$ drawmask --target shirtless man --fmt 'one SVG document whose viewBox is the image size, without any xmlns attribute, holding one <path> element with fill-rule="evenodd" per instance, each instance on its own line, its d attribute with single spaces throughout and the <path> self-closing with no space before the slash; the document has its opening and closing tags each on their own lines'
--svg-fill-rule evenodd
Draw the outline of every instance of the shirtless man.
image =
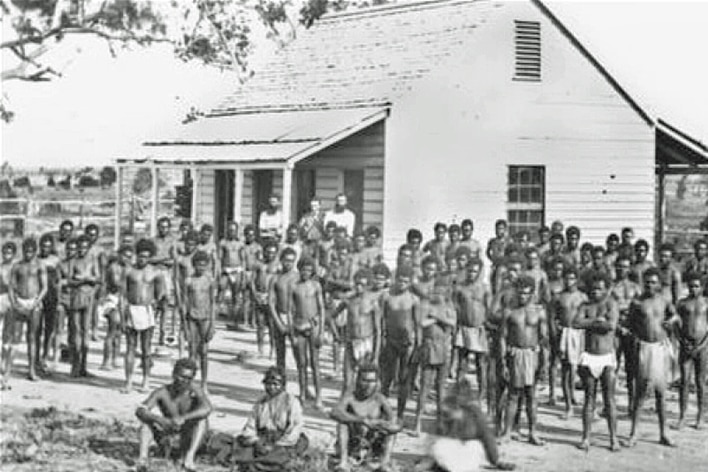
<svg viewBox="0 0 708 472">
<path fill-rule="evenodd" d="M 642 292 L 642 287 L 630 280 L 631 263 L 629 258 L 624 254 L 619 254 L 615 262 L 616 276 L 616 281 L 609 292 L 617 303 L 619 311 L 619 317 L 616 334 L 616 362 L 618 371 L 622 356 L 624 356 L 625 370 L 627 386 L 629 412 L 631 408 L 634 397 L 634 383 L 633 374 L 636 370 L 636 345 L 630 333 L 628 322 L 629 310 L 632 301 L 640 296 Z"/>
<path fill-rule="evenodd" d="M 495 223 L 495 237 L 489 240 L 487 247 L 486 254 L 491 263 L 490 280 L 490 284 L 495 295 L 497 288 L 496 283 L 498 279 L 497 271 L 503 264 L 506 247 L 512 242 L 507 234 L 508 226 L 506 220 L 499 219 Z"/>
<path fill-rule="evenodd" d="M 540 346 L 547 341 L 547 323 L 545 317 L 545 312 L 536 305 L 532 304 L 534 284 L 532 279 L 526 276 L 521 276 L 516 280 L 517 305 L 513 308 L 504 310 L 501 327 L 503 348 L 507 362 L 504 377 L 509 379 L 510 390 L 502 439 L 508 439 L 514 420 L 514 412 L 523 396 L 526 407 L 527 418 L 529 426 L 529 442 L 534 445 L 543 445 L 544 441 L 537 437 L 535 430 L 537 415 L 536 393 L 537 373 L 540 355 Z"/>
<path fill-rule="evenodd" d="M 557 364 L 560 359 L 560 331 L 556 322 L 553 309 L 560 295 L 565 289 L 564 275 L 566 264 L 565 259 L 560 256 L 557 256 L 549 262 L 547 271 L 548 277 L 548 299 L 546 307 L 547 312 L 549 343 L 547 367 L 548 371 L 549 391 L 548 406 L 555 406 L 556 402 L 555 393 L 555 383 L 557 368 Z"/>
<path fill-rule="evenodd" d="M 228 289 L 231 295 L 231 299 L 229 305 L 229 319 L 235 326 L 245 321 L 243 316 L 245 312 L 243 302 L 246 297 L 244 274 L 244 263 L 243 244 L 238 238 L 238 223 L 231 221 L 227 224 L 226 233 L 226 237 L 219 242 L 219 255 L 221 264 L 222 272 L 220 296 L 223 300 L 223 293 Z M 242 312 L 239 315 L 239 306 Z"/>
<path fill-rule="evenodd" d="M 165 286 L 165 303 L 160 304 L 157 308 L 157 318 L 159 321 L 158 344 L 164 347 L 166 339 L 166 332 L 165 328 L 166 320 L 169 315 L 171 325 L 170 329 L 171 333 L 169 337 L 172 341 L 176 338 L 177 334 L 175 307 L 175 291 L 173 275 L 173 267 L 175 259 L 177 255 L 177 242 L 171 234 L 171 222 L 169 218 L 165 216 L 160 218 L 157 223 L 157 235 L 153 240 L 155 245 L 156 251 L 155 255 L 150 262 L 161 273 Z"/>
<path fill-rule="evenodd" d="M 198 249 L 207 253 L 209 260 L 208 271 L 212 277 L 216 280 L 220 272 L 219 267 L 219 263 L 218 250 L 216 244 L 213 240 L 214 227 L 209 224 L 205 224 L 200 228 L 199 235 L 199 242 Z"/>
<path fill-rule="evenodd" d="M 581 260 L 580 255 L 579 242 L 581 233 L 579 228 L 576 226 L 569 226 L 566 231 L 566 246 L 563 251 L 567 264 L 574 267 L 579 268 Z"/>
<path fill-rule="evenodd" d="M 212 411 L 212 406 L 204 391 L 193 383 L 197 368 L 193 359 L 180 359 L 175 363 L 172 374 L 172 383 L 161 387 L 151 393 L 147 399 L 137 408 L 135 414 L 142 424 L 139 431 L 140 442 L 139 457 L 136 470 L 140 472 L 147 472 L 149 448 L 152 441 L 163 447 L 170 447 L 171 439 L 175 436 L 179 437 L 181 456 L 179 466 L 183 471 L 195 471 L 194 457 L 207 431 L 207 419 Z M 160 414 L 150 413 L 155 407 L 159 408 Z"/>
<path fill-rule="evenodd" d="M 192 221 L 188 219 L 183 219 L 179 225 L 179 237 L 176 243 L 176 252 L 178 256 L 184 253 L 185 239 L 186 235 L 194 230 Z"/>
<path fill-rule="evenodd" d="M 621 231 L 621 242 L 617 249 L 618 256 L 623 256 L 627 257 L 630 261 L 630 263 L 634 263 L 635 257 L 634 245 L 632 241 L 634 237 L 634 230 L 630 227 L 624 227 Z"/>
<path fill-rule="evenodd" d="M 636 437 L 639 414 L 648 392 L 652 388 L 655 395 L 660 434 L 660 444 L 668 446 L 676 445 L 667 437 L 665 429 L 665 403 L 664 399 L 667 385 L 667 377 L 670 367 L 671 347 L 669 341 L 668 332 L 679 319 L 672 304 L 662 293 L 661 275 L 658 269 L 652 268 L 643 273 L 644 293 L 630 305 L 629 322 L 631 333 L 636 338 L 639 345 L 638 351 L 636 379 L 636 395 L 631 414 L 632 423 L 630 435 L 627 442 L 628 447 L 636 446 Z"/>
<path fill-rule="evenodd" d="M 640 238 L 634 245 L 634 249 L 635 259 L 632 268 L 630 278 L 641 287 L 644 286 L 642 278 L 643 273 L 648 269 L 655 266 L 655 264 L 647 259 L 649 251 L 649 245 L 646 240 Z"/>
<path fill-rule="evenodd" d="M 351 246 L 347 240 L 339 240 L 335 245 L 335 256 L 331 259 L 328 272 L 325 278 L 326 291 L 332 302 L 332 309 L 326 320 L 334 338 L 333 353 L 334 374 L 339 372 L 341 355 L 346 341 L 346 334 L 347 316 L 342 306 L 346 298 L 354 288 L 353 279 L 354 274 L 352 258 L 350 254 Z"/>
<path fill-rule="evenodd" d="M 8 294 L 11 306 L 11 314 L 5 317 L 3 340 L 5 359 L 3 375 L 2 389 L 7 389 L 13 362 L 12 344 L 19 344 L 23 325 L 27 325 L 26 338 L 28 357 L 28 378 L 33 381 L 37 380 L 36 368 L 39 363 L 39 356 L 40 350 L 37 344 L 38 331 L 40 328 L 42 315 L 41 306 L 48 289 L 46 267 L 35 257 L 37 253 L 37 245 L 35 240 L 28 238 L 23 241 L 22 248 L 23 257 L 12 266 L 10 273 Z"/>
<path fill-rule="evenodd" d="M 704 283 L 708 278 L 708 240 L 704 239 L 698 239 L 694 244 L 694 255 L 684 264 L 684 274 L 689 274 L 694 272 L 700 274 Z"/>
<path fill-rule="evenodd" d="M 620 244 L 620 240 L 619 236 L 615 233 L 610 233 L 606 240 L 606 249 L 604 261 L 606 267 L 611 270 L 614 266 L 616 259 L 618 255 L 618 249 Z"/>
<path fill-rule="evenodd" d="M 276 354 L 276 364 L 279 370 L 285 371 L 286 361 L 286 337 L 292 334 L 292 326 L 288 324 L 288 315 L 291 309 L 293 287 L 299 278 L 298 272 L 294 270 L 296 255 L 295 251 L 291 248 L 287 248 L 280 253 L 281 272 L 274 279 L 270 286 L 270 290 L 268 299 L 271 324 L 271 334 L 275 348 Z"/>
<path fill-rule="evenodd" d="M 361 365 L 356 377 L 356 385 L 352 392 L 346 392 L 338 404 L 332 411 L 331 416 L 337 423 L 337 439 L 336 448 L 341 461 L 336 470 L 342 472 L 351 470 L 349 457 L 355 455 L 374 470 L 385 472 L 390 471 L 390 457 L 395 436 L 401 430 L 401 426 L 395 422 L 394 415 L 385 396 L 380 393 L 378 387 L 377 368 L 371 364 Z"/>
<path fill-rule="evenodd" d="M 90 253 L 90 241 L 88 235 L 82 235 L 77 238 L 77 256 L 70 264 L 71 269 L 67 283 L 71 290 L 69 317 L 69 335 L 72 340 L 69 344 L 72 350 L 71 358 L 72 366 L 71 377 L 84 377 L 89 375 L 87 371 L 87 361 L 92 311 L 96 289 L 101 281 L 101 277 L 98 258 Z"/>
<path fill-rule="evenodd" d="M 414 435 L 419 436 L 422 430 L 421 415 L 425 408 L 431 388 L 435 388 L 437 395 L 437 402 L 436 419 L 440 420 L 441 406 L 444 395 L 445 381 L 449 372 L 451 345 L 451 335 L 457 323 L 455 311 L 452 305 L 452 289 L 445 277 L 437 276 L 434 279 L 433 285 L 421 308 L 421 320 L 422 336 L 419 363 L 421 371 L 420 393 L 416 410 L 415 427 Z M 425 272 L 426 265 L 429 271 L 430 260 L 426 258 L 423 263 Z"/>
<path fill-rule="evenodd" d="M 363 259 L 365 267 L 372 268 L 383 261 L 383 252 L 380 244 L 381 232 L 379 228 L 375 226 L 370 226 L 365 230 L 366 245 L 363 251 Z"/>
<path fill-rule="evenodd" d="M 546 255 L 550 248 L 550 242 L 551 231 L 548 226 L 543 226 L 538 230 L 538 234 L 539 240 L 537 246 L 541 259 L 544 260 Z"/>
<path fill-rule="evenodd" d="M 0 265 L 0 321 L 4 321 L 10 315 L 11 307 L 9 296 L 10 275 L 12 267 L 17 251 L 16 243 L 9 241 L 2 244 L 2 261 Z"/>
<path fill-rule="evenodd" d="M 413 354 L 418 348 L 421 336 L 420 329 L 420 307 L 419 300 L 410 290 L 414 274 L 410 267 L 397 268 L 395 286 L 382 297 L 381 302 L 383 317 L 382 325 L 383 345 L 380 364 L 381 368 L 381 392 L 388 398 L 391 384 L 395 379 L 398 386 L 398 396 L 397 411 L 398 421 L 402 426 L 408 396 L 412 385 L 411 366 Z"/>
<path fill-rule="evenodd" d="M 262 336 L 264 328 L 264 324 L 258 325 L 258 319 L 255 310 L 254 296 L 251 287 L 255 269 L 263 258 L 263 248 L 256 240 L 256 231 L 254 225 L 246 225 L 243 230 L 244 242 L 243 240 L 242 256 L 244 271 L 243 310 L 246 324 L 251 327 L 255 327 L 258 332 L 259 328 Z M 260 320 L 264 323 L 267 321 L 267 317 Z"/>
<path fill-rule="evenodd" d="M 269 296 L 272 283 L 279 273 L 281 268 L 280 263 L 277 259 L 277 244 L 273 241 L 268 241 L 263 248 L 263 261 L 256 261 L 253 267 L 253 275 L 251 279 L 251 292 L 254 298 L 254 308 L 256 320 L 256 334 L 258 350 L 261 357 L 264 353 L 264 340 L 266 328 L 268 329 L 271 348 L 273 348 L 275 327 L 271 321 L 269 301 Z"/>
<path fill-rule="evenodd" d="M 451 224 L 448 229 L 448 236 L 449 240 L 447 245 L 445 249 L 445 260 L 456 259 L 457 255 L 457 250 L 461 245 L 460 241 L 461 237 L 461 229 L 459 225 L 455 224 Z M 447 269 L 450 269 L 449 265 Z"/>
<path fill-rule="evenodd" d="M 69 240 L 73 239 L 74 225 L 71 220 L 65 220 L 60 223 L 56 242 L 56 246 L 57 254 L 62 260 L 66 258 L 66 252 L 65 254 L 66 245 Z"/>
<path fill-rule="evenodd" d="M 596 273 L 591 279 L 591 288 L 588 301 L 579 307 L 578 314 L 572 322 L 572 327 L 585 331 L 585 349 L 580 358 L 579 365 L 579 373 L 584 382 L 585 392 L 583 411 L 583 433 L 579 448 L 586 451 L 590 449 L 590 434 L 595 408 L 598 380 L 601 384 L 604 409 L 609 431 L 611 451 L 619 451 L 619 445 L 616 438 L 615 372 L 616 366 L 616 358 L 614 354 L 614 339 L 619 317 L 618 304 L 609 293 L 610 280 L 606 274 Z"/>
<path fill-rule="evenodd" d="M 57 322 L 56 337 L 58 348 L 54 353 L 53 363 L 58 363 L 60 356 L 68 359 L 74 351 L 72 346 L 73 340 L 71 336 L 67 336 L 69 320 L 71 311 L 71 301 L 73 290 L 71 282 L 71 276 L 73 269 L 74 261 L 78 254 L 78 243 L 76 239 L 71 239 L 66 242 L 63 252 L 64 256 L 57 267 L 58 273 L 57 290 L 58 294 L 57 315 Z"/>
<path fill-rule="evenodd" d="M 446 223 L 439 222 L 434 225 L 434 239 L 428 242 L 423 246 L 422 251 L 424 255 L 429 255 L 435 257 L 441 265 L 445 263 L 446 250 L 449 243 L 446 239 L 446 235 L 448 234 L 448 229 Z"/>
<path fill-rule="evenodd" d="M 473 238 L 474 226 L 474 222 L 470 219 L 464 219 L 461 223 L 460 227 L 461 229 L 461 236 L 460 245 L 468 247 L 471 253 L 471 258 L 477 258 L 481 259 L 482 255 L 481 246 L 477 240 Z"/>
<path fill-rule="evenodd" d="M 310 363 L 315 391 L 315 409 L 323 410 L 321 395 L 319 360 L 319 351 L 321 347 L 324 323 L 324 305 L 322 289 L 321 285 L 312 278 L 315 271 L 315 261 L 307 256 L 298 261 L 299 279 L 292 288 L 292 300 L 289 307 L 288 316 L 288 324 L 291 328 L 291 342 L 298 373 L 300 396 L 303 401 L 313 399 L 308 389 L 308 379 L 307 370 Z"/>
<path fill-rule="evenodd" d="M 685 280 L 689 290 L 689 295 L 678 303 L 677 311 L 681 321 L 679 325 L 679 359 L 681 379 L 680 394 L 680 415 L 676 428 L 680 430 L 683 424 L 688 401 L 690 380 L 689 378 L 691 366 L 694 370 L 697 401 L 696 429 L 701 429 L 704 398 L 704 387 L 706 375 L 708 371 L 708 300 L 704 295 L 703 274 L 696 272 L 691 272 L 686 275 Z"/>
<path fill-rule="evenodd" d="M 462 284 L 458 285 L 453 295 L 457 311 L 457 333 L 455 337 L 455 344 L 458 348 L 459 361 L 456 381 L 461 382 L 468 373 L 468 358 L 473 354 L 476 367 L 477 383 L 480 399 L 487 398 L 488 357 L 489 349 L 485 324 L 487 322 L 492 302 L 491 288 L 482 279 L 482 260 L 475 258 L 468 263 L 466 280 Z"/>
<path fill-rule="evenodd" d="M 175 283 L 176 294 L 184 294 L 186 290 L 185 281 L 194 273 L 194 269 L 192 260 L 198 245 L 198 235 L 195 231 L 191 231 L 184 236 L 183 242 L 184 246 L 182 250 L 178 251 L 176 259 L 173 266 L 174 272 L 173 279 Z M 180 356 L 183 349 L 183 340 L 189 341 L 186 330 L 186 307 L 184 304 L 187 298 L 177 296 L 177 306 L 180 317 L 180 325 L 181 327 L 178 344 L 178 349 Z"/>
<path fill-rule="evenodd" d="M 194 273 L 185 280 L 185 292 L 180 294 L 184 299 L 186 326 L 185 331 L 189 340 L 190 358 L 201 367 L 201 385 L 205 392 L 207 391 L 208 361 L 208 345 L 215 333 L 216 284 L 212 277 L 206 272 L 209 261 L 208 255 L 202 251 L 197 251 L 193 257 Z"/>
<path fill-rule="evenodd" d="M 344 376 L 343 387 L 344 392 L 350 392 L 360 366 L 364 364 L 374 364 L 378 362 L 381 344 L 381 324 L 380 307 L 376 298 L 368 290 L 373 278 L 371 271 L 367 269 L 360 269 L 354 276 L 354 294 L 343 302 L 335 312 L 335 317 L 342 311 L 346 310 L 347 315 L 345 332 L 346 334 L 343 371 Z"/>
<path fill-rule="evenodd" d="M 553 318 L 554 328 L 559 337 L 559 347 L 558 352 L 561 362 L 561 382 L 565 405 L 563 419 L 567 419 L 571 412 L 571 405 L 577 405 L 574 393 L 574 383 L 575 375 L 580 356 L 583 351 L 583 332 L 572 327 L 573 321 L 577 315 L 579 307 L 587 301 L 587 296 L 582 292 L 578 290 L 577 284 L 578 280 L 577 271 L 574 267 L 567 267 L 564 273 L 565 289 L 554 303 L 550 314 Z"/>
<path fill-rule="evenodd" d="M 542 264 L 544 269 L 548 272 L 551 270 L 551 264 L 557 257 L 561 257 L 564 261 L 566 260 L 562 251 L 564 244 L 564 238 L 562 234 L 554 233 L 550 236 L 549 242 L 549 246 L 548 250 L 545 255 Z"/>
<path fill-rule="evenodd" d="M 127 245 L 119 247 L 118 256 L 109 262 L 106 271 L 106 294 L 103 302 L 99 309 L 107 322 L 107 331 L 104 344 L 103 359 L 101 370 L 108 370 L 118 367 L 117 361 L 120 351 L 120 344 L 124 329 L 122 325 L 123 317 L 121 313 L 125 308 L 122 296 L 124 289 L 122 285 L 125 280 L 126 273 L 131 268 L 134 255 L 134 247 Z"/>
<path fill-rule="evenodd" d="M 127 307 L 124 314 L 125 322 L 121 324 L 125 326 L 127 343 L 125 365 L 126 383 L 123 392 L 128 394 L 132 389 L 133 373 L 137 343 L 140 342 L 142 358 L 143 381 L 140 390 L 148 390 L 151 365 L 151 342 L 155 324 L 155 306 L 164 298 L 164 283 L 161 273 L 156 269 L 148 264 L 155 254 L 155 247 L 153 241 L 146 239 L 141 239 L 136 245 L 136 264 L 127 271 L 124 284 L 125 290 L 124 296 Z"/>
<path fill-rule="evenodd" d="M 57 343 L 57 332 L 58 318 L 57 314 L 58 300 L 58 294 L 57 289 L 59 276 L 58 271 L 58 267 L 61 261 L 55 252 L 54 239 L 51 235 L 47 233 L 40 238 L 39 245 L 39 254 L 38 259 L 45 265 L 47 276 L 47 293 L 43 300 L 43 329 L 38 330 L 37 346 L 40 346 L 40 338 L 43 338 L 42 349 L 42 366 L 50 356 L 49 355 L 51 349 L 53 359 L 58 348 Z"/>
<path fill-rule="evenodd" d="M 682 288 L 681 285 L 681 274 L 674 261 L 674 257 L 675 251 L 673 245 L 665 243 L 659 247 L 658 267 L 662 289 L 662 295 L 666 298 L 668 302 L 675 305 L 678 303 Z"/>
</svg>

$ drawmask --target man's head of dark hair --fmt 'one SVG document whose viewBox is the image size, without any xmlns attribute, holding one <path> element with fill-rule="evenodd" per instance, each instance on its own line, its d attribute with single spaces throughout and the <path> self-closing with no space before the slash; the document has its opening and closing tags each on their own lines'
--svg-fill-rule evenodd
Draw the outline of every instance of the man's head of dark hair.
<svg viewBox="0 0 708 472">
<path fill-rule="evenodd" d="M 282 251 L 280 255 L 280 259 L 282 260 L 286 257 L 291 255 L 295 257 L 297 257 L 297 253 L 296 252 L 293 248 L 289 247 L 285 247 Z"/>
<path fill-rule="evenodd" d="M 192 261 L 193 265 L 197 265 L 197 263 L 208 263 L 209 259 L 209 256 L 205 251 L 199 250 L 195 252 L 195 253 L 192 257 Z"/>
<path fill-rule="evenodd" d="M 154 256 L 156 249 L 155 245 L 153 241 L 149 239 L 143 238 L 137 242 L 136 247 L 136 253 L 140 253 L 147 252 L 150 254 L 150 257 Z"/>
<path fill-rule="evenodd" d="M 391 277 L 391 272 L 389 268 L 385 263 L 381 262 L 376 264 L 372 267 L 372 271 L 374 275 L 375 276 L 379 275 L 383 276 L 387 279 Z"/>
<path fill-rule="evenodd" d="M 97 224 L 92 223 L 88 225 L 87 225 L 85 229 L 85 233 L 93 232 L 94 230 L 97 234 L 99 232 L 99 228 Z"/>
<path fill-rule="evenodd" d="M 379 228 L 376 226 L 371 226 L 367 227 L 366 231 L 366 235 L 368 236 L 379 237 L 381 236 L 381 232 Z"/>
<path fill-rule="evenodd" d="M 189 358 L 179 358 L 175 363 L 173 368 L 173 372 L 176 372 L 180 370 L 189 370 L 196 373 L 197 369 L 197 364 L 193 359 Z"/>
<path fill-rule="evenodd" d="M 30 237 L 29 237 L 25 239 L 24 240 L 22 244 L 22 251 L 26 251 L 30 250 L 35 251 L 37 250 L 37 243 L 35 239 Z"/>
<path fill-rule="evenodd" d="M 409 242 L 414 239 L 422 240 L 422 234 L 420 230 L 414 228 L 410 229 L 409 229 L 406 236 L 406 240 Z"/>
</svg>

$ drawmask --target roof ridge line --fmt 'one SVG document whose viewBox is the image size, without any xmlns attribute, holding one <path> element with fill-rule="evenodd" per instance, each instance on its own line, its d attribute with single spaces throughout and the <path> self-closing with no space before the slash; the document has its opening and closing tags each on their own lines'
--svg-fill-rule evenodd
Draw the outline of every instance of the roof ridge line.
<svg viewBox="0 0 708 472">
<path fill-rule="evenodd" d="M 325 23 L 331 20 L 346 19 L 354 17 L 359 17 L 371 15 L 380 16 L 383 14 L 394 14 L 407 11 L 428 9 L 433 8 L 438 8 L 449 5 L 475 3 L 489 2 L 494 0 L 414 0 L 412 1 L 380 5 L 360 8 L 355 10 L 347 10 L 324 14 L 315 24 L 315 28 L 320 23 Z"/>
</svg>

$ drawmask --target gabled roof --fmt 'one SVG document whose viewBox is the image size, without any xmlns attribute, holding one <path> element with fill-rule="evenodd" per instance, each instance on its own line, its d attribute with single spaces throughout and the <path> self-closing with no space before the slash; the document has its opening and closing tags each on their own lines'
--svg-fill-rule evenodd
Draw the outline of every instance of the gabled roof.
<svg viewBox="0 0 708 472">
<path fill-rule="evenodd" d="M 263 68 L 212 111 L 213 115 L 270 111 L 380 105 L 392 102 L 411 88 L 413 83 L 464 51 L 477 29 L 490 21 L 497 10 L 504 7 L 505 2 L 496 0 L 428 0 L 405 2 L 324 16 L 309 29 L 302 31 L 296 39 L 276 53 Z M 642 108 L 619 84 L 594 56 L 586 49 L 541 0 L 530 0 L 559 30 L 644 120 L 649 125 L 654 122 Z"/>
<path fill-rule="evenodd" d="M 230 95 L 212 112 L 216 114 L 289 109 L 326 108 L 336 106 L 357 106 L 385 103 L 407 91 L 415 80 L 423 77 L 461 51 L 469 44 L 468 40 L 502 3 L 489 0 L 436 0 L 420 2 L 409 2 L 324 16 L 309 29 L 301 31 L 296 39 L 276 53 L 268 64 Z"/>
</svg>

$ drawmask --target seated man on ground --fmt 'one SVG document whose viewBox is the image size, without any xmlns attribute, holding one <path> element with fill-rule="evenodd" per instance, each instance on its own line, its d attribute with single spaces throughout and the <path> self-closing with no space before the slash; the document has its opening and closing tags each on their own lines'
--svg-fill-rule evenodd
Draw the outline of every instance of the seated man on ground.
<svg viewBox="0 0 708 472">
<path fill-rule="evenodd" d="M 453 387 L 442 403 L 439 435 L 433 439 L 426 457 L 415 466 L 415 471 L 424 472 L 475 472 L 492 467 L 501 470 L 512 470 L 516 467 L 512 463 L 501 462 L 494 434 L 490 428 L 468 381 L 464 379 Z"/>
<path fill-rule="evenodd" d="M 257 401 L 247 422 L 231 454 L 230 462 L 242 465 L 236 470 L 266 470 L 274 472 L 284 470 L 287 463 L 307 449 L 308 445 L 307 437 L 303 433 L 304 420 L 301 404 L 297 397 L 286 391 L 286 377 L 282 370 L 274 366 L 266 371 L 263 382 L 266 394 Z"/>
<path fill-rule="evenodd" d="M 356 383 L 353 393 L 346 391 L 339 403 L 332 411 L 331 417 L 339 423 L 337 427 L 337 441 L 336 450 L 340 458 L 340 464 L 336 470 L 343 471 L 350 471 L 350 457 L 357 458 L 359 462 L 366 463 L 374 470 L 384 471 L 389 470 L 390 457 L 395 436 L 403 427 L 395 422 L 393 411 L 389 405 L 385 396 L 379 392 L 378 379 L 378 369 L 372 365 L 362 365 L 357 372 Z"/>
<path fill-rule="evenodd" d="M 207 418 L 212 410 L 212 405 L 200 386 L 193 384 L 197 369 L 195 361 L 188 359 L 180 359 L 175 363 L 172 374 L 173 382 L 157 389 L 137 408 L 136 415 L 141 422 L 139 459 L 137 468 L 139 472 L 148 470 L 148 451 L 152 440 L 169 451 L 173 439 L 179 439 L 180 465 L 187 471 L 195 470 L 194 457 L 207 431 Z M 150 412 L 156 405 L 162 414 L 155 414 Z"/>
</svg>

